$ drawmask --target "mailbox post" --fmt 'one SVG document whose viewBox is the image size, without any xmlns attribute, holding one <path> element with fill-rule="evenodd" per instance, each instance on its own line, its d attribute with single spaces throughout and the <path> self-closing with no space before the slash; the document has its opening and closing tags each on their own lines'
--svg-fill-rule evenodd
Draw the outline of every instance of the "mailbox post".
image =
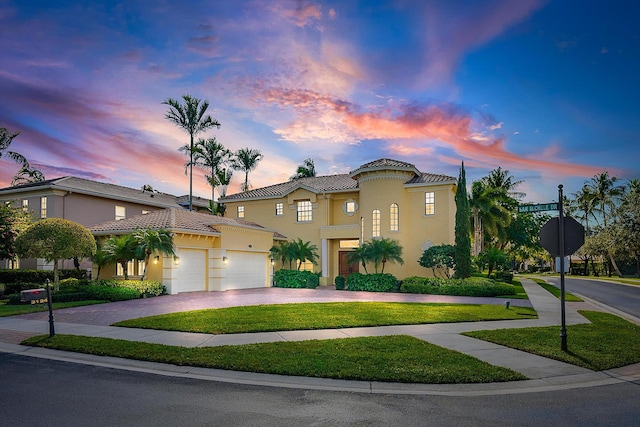
<svg viewBox="0 0 640 427">
<path fill-rule="evenodd" d="M 52 303 L 51 293 L 50 286 L 50 280 L 46 278 L 46 290 L 48 303 L 49 317 L 49 336 L 54 338 L 55 334 L 54 321 Z"/>
</svg>

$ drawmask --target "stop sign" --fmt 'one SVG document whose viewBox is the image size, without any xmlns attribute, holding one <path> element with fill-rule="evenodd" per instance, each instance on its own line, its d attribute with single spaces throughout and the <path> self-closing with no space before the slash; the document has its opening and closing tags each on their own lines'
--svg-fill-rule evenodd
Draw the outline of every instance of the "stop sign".
<svg viewBox="0 0 640 427">
<path fill-rule="evenodd" d="M 580 223 L 570 216 L 564 217 L 564 256 L 571 255 L 581 247 L 584 243 L 584 228 Z M 547 250 L 554 257 L 561 255 L 560 252 L 559 218 L 555 217 L 549 220 L 546 224 L 541 227 L 539 235 L 541 246 Z"/>
</svg>

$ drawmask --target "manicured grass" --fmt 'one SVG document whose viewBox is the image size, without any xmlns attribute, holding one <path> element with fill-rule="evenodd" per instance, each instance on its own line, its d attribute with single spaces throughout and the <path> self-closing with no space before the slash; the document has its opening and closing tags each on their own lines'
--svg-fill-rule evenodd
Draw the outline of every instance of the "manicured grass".
<svg viewBox="0 0 640 427">
<path fill-rule="evenodd" d="M 512 299 L 528 299 L 528 295 L 527 295 L 525 290 L 520 281 L 514 278 L 512 281 L 511 285 L 513 285 L 515 289 L 516 293 L 515 295 L 511 295 L 499 296 L 499 298 Z"/>
<path fill-rule="evenodd" d="M 48 305 L 44 304 L 28 305 L 29 304 L 11 305 L 6 303 L 6 301 L 0 301 L 0 317 L 32 313 L 46 311 L 48 311 Z M 73 307 L 97 304 L 108 302 L 109 301 L 95 300 L 88 300 L 84 301 L 80 301 L 53 303 L 53 310 Z"/>
<path fill-rule="evenodd" d="M 532 328 L 505 329 L 490 331 L 474 331 L 463 334 L 473 337 L 554 359 L 595 370 L 605 370 L 640 362 L 640 326 L 636 325 L 616 316 L 607 313 L 588 311 L 579 312 L 593 323 L 567 326 L 567 342 L 568 352 L 561 351 L 560 326 Z"/>
<path fill-rule="evenodd" d="M 442 384 L 447 383 L 478 383 L 508 381 L 527 379 L 520 374 L 505 368 L 493 366 L 467 355 L 439 347 L 409 336 L 371 337 L 293 342 L 284 342 L 201 348 L 189 348 L 102 338 L 62 335 L 51 338 L 43 335 L 25 340 L 23 344 L 70 351 L 182 365 L 286 375 L 343 379 L 352 380 Z"/>
<path fill-rule="evenodd" d="M 534 278 L 530 278 L 544 288 L 546 290 L 551 293 L 559 299 L 561 298 L 561 290 L 557 287 L 548 283 L 542 279 Z M 565 291 L 565 301 L 570 302 L 583 302 L 583 300 L 569 292 Z"/>
<path fill-rule="evenodd" d="M 218 334 L 244 333 L 293 330 L 328 329 L 411 324 L 470 322 L 479 321 L 536 318 L 536 312 L 532 308 L 520 307 L 512 307 L 508 309 L 501 305 L 440 304 L 432 303 L 391 303 L 369 302 L 351 302 L 347 303 L 306 303 L 271 305 L 246 306 L 181 312 L 122 321 L 114 324 L 116 326 Z"/>
</svg>

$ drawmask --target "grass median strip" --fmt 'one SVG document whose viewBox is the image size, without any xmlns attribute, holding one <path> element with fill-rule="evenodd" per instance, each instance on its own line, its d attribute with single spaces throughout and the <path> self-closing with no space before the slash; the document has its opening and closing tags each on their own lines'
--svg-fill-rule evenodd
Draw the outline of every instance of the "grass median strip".
<svg viewBox="0 0 640 427">
<path fill-rule="evenodd" d="M 567 326 L 567 352 L 561 351 L 560 326 L 497 330 L 491 331 L 475 331 L 463 334 L 466 335 L 520 350 L 595 370 L 605 370 L 640 362 L 640 326 L 629 322 L 619 317 L 606 313 L 591 311 L 579 311 L 582 315 L 593 323 Z"/>
<path fill-rule="evenodd" d="M 31 305 L 25 304 L 15 305 L 0 301 L 0 317 L 33 313 L 40 312 L 48 310 L 48 304 L 37 304 Z M 95 300 L 84 300 L 86 301 L 63 302 L 58 303 L 54 302 L 52 307 L 54 310 L 73 307 L 105 303 L 109 301 Z"/>
<path fill-rule="evenodd" d="M 491 365 L 470 356 L 433 345 L 419 339 L 404 335 L 270 343 L 200 348 L 188 348 L 103 338 L 63 335 L 57 335 L 52 338 L 41 336 L 25 340 L 22 344 L 69 351 L 181 365 L 273 374 L 355 380 L 438 384 L 500 382 L 527 379 L 523 375 L 508 369 Z"/>
<path fill-rule="evenodd" d="M 541 286 L 546 290 L 551 293 L 559 299 L 561 298 L 561 289 L 541 279 L 535 278 L 530 278 L 535 282 Z M 584 302 L 581 298 L 569 292 L 565 291 L 565 301 L 570 302 Z"/>
<path fill-rule="evenodd" d="M 326 329 L 398 325 L 520 319 L 537 318 L 536 312 L 532 308 L 511 306 L 508 310 L 502 305 L 489 305 L 417 303 L 350 302 L 348 303 L 306 303 L 246 306 L 181 312 L 128 320 L 115 323 L 114 326 L 217 334 L 224 334 L 298 330 Z"/>
</svg>

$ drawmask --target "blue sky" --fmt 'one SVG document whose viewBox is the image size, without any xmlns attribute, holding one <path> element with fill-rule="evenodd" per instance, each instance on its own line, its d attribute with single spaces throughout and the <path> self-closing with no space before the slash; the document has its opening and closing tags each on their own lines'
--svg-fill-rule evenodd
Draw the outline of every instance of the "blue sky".
<svg viewBox="0 0 640 427">
<path fill-rule="evenodd" d="M 371 160 L 386 157 L 411 162 L 423 171 L 457 176 L 461 161 L 465 162 L 468 184 L 500 166 L 525 183 L 519 188 L 530 202 L 546 202 L 557 198 L 557 184 L 563 184 L 567 194 L 577 191 L 586 180 L 605 170 L 621 179 L 640 178 L 640 28 L 637 24 L 640 5 L 625 1 L 466 0 L 326 1 L 154 1 L 130 0 L 121 2 L 0 0 L 0 126 L 21 132 L 10 148 L 23 154 L 49 178 L 72 175 L 138 188 L 145 184 L 172 194 L 188 193 L 188 177 L 184 175 L 184 155 L 176 149 L 189 141 L 186 134 L 163 118 L 167 108 L 161 101 L 187 94 L 210 101 L 209 113 L 221 123 L 221 128 L 207 133 L 232 150 L 249 147 L 261 150 L 265 158 L 249 176 L 253 188 L 286 181 L 306 157 L 314 158 L 318 174 L 346 173 Z M 0 162 L 0 186 L 8 186 L 18 167 L 3 158 Z M 194 175 L 194 193 L 206 198 L 211 194 L 201 172 Z M 237 171 L 228 193 L 236 192 L 244 176 Z"/>
</svg>

